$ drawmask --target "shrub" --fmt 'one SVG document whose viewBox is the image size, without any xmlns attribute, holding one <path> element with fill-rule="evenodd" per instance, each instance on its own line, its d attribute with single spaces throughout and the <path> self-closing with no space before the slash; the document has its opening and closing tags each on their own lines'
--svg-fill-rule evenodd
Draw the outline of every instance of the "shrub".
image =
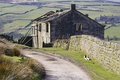
<svg viewBox="0 0 120 80">
<path fill-rule="evenodd" d="M 3 58 L 3 54 L 5 53 L 6 54 L 12 55 L 14 54 L 12 53 L 16 53 L 13 55 L 18 55 L 17 56 L 19 55 L 17 54 L 21 52 L 17 49 L 15 47 L 14 49 L 10 49 L 5 47 L 1 47 L 0 45 L 0 50 L 1 48 L 0 53 L 0 80 L 31 80 L 30 75 L 32 75 L 32 71 L 28 66 L 21 63 L 22 64 L 14 62 L 13 62 L 7 59 Z"/>
<path fill-rule="evenodd" d="M 10 56 L 18 56 L 22 56 L 19 48 L 15 47 L 12 48 L 10 47 L 6 44 L 0 42 L 0 80 L 40 80 L 41 76 L 43 76 L 44 73 L 45 75 L 44 68 L 40 66 L 43 66 L 41 65 L 34 60 L 27 58 L 28 59 L 24 58 L 26 59 L 23 58 L 21 61 L 21 63 L 13 62 L 12 61 L 8 59 L 8 60 L 2 57 L 3 54 Z M 15 57 L 11 57 L 13 58 Z"/>
<path fill-rule="evenodd" d="M 19 56 L 17 57 L 21 56 L 21 53 L 19 49 L 15 47 L 11 48 L 13 49 L 7 48 L 3 48 L 2 52 L 6 55 L 11 56 Z"/>
<path fill-rule="evenodd" d="M 14 47 L 13 46 L 12 52 L 13 50 L 13 56 L 20 56 L 21 54 L 20 50 L 18 48 Z"/>
<path fill-rule="evenodd" d="M 4 51 L 3 51 L 5 55 L 12 56 L 14 56 L 13 53 L 12 49 L 6 48 L 4 48 Z"/>
</svg>

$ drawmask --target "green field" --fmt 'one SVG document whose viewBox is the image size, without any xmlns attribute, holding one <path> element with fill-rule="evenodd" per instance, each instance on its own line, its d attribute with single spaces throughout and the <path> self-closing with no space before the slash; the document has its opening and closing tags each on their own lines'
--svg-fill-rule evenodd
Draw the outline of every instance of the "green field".
<svg viewBox="0 0 120 80">
<path fill-rule="evenodd" d="M 0 23 L 1 24 L 3 24 L 4 30 L 5 31 L 1 32 L 0 33 L 7 33 L 14 32 L 14 31 L 20 28 L 24 28 L 26 25 L 30 23 L 30 21 L 46 13 L 47 12 L 52 10 L 55 11 L 59 9 L 70 8 L 70 4 L 73 3 L 77 5 L 77 9 L 81 12 L 85 14 L 88 14 L 90 18 L 95 19 L 96 17 L 100 17 L 100 15 L 112 16 L 112 15 L 116 16 L 120 16 L 120 6 L 113 6 L 116 5 L 120 5 L 119 3 L 103 2 L 85 2 L 85 0 L 80 1 L 76 2 L 56 2 L 59 1 L 63 1 L 65 0 L 45 0 L 45 4 L 43 4 L 41 8 L 38 9 L 37 5 L 23 5 L 15 4 L 17 5 L 6 3 L 0 3 L 0 15 L 5 13 L 20 13 L 18 14 L 8 14 L 1 16 L 0 16 L 0 20 L 3 20 Z M 120 25 L 116 23 L 117 27 L 113 27 L 106 30 L 105 31 L 105 37 L 108 36 L 112 37 L 115 36 L 119 37 L 120 38 L 119 32 L 120 28 Z M 26 30 L 20 31 L 18 30 L 18 33 L 20 33 L 24 34 L 28 31 Z M 108 25 L 110 24 L 106 25 L 106 26 L 110 26 Z M 24 12 L 29 11 L 26 13 Z M 29 25 L 28 29 L 30 27 Z M 49 3 L 47 2 L 49 1 Z M 12 6 L 13 5 L 15 6 Z M 11 7 L 8 7 L 9 6 Z M 33 11 L 30 11 L 31 10 Z"/>
<path fill-rule="evenodd" d="M 18 13 L 22 13 L 26 11 L 27 10 L 36 9 L 38 7 L 34 6 L 25 6 L 21 5 L 17 5 L 13 7 L 11 7 L 1 8 L 0 14 L 1 14 L 9 12 Z"/>
<path fill-rule="evenodd" d="M 0 9 L 2 7 L 11 6 L 12 4 L 7 3 L 3 4 L 5 3 L 0 3 Z"/>
<path fill-rule="evenodd" d="M 113 37 L 115 37 L 113 36 L 120 37 L 120 24 L 117 24 L 116 27 L 113 27 L 109 29 L 105 30 L 105 36 Z"/>
</svg>

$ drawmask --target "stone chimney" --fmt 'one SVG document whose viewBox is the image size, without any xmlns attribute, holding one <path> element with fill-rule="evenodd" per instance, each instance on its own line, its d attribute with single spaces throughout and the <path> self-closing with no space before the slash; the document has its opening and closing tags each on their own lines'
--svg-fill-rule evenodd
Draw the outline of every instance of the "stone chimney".
<svg viewBox="0 0 120 80">
<path fill-rule="evenodd" d="M 71 10 L 76 10 L 76 5 L 75 4 L 71 4 Z"/>
</svg>

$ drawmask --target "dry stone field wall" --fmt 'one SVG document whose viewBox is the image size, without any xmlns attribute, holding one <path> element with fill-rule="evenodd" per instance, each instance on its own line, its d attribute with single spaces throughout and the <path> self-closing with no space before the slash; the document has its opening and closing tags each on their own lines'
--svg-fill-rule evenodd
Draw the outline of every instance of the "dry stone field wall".
<svg viewBox="0 0 120 80">
<path fill-rule="evenodd" d="M 92 59 L 96 59 L 99 62 L 105 67 L 115 72 L 120 75 L 120 44 L 110 42 L 104 41 L 94 37 L 86 35 L 81 35 L 83 36 L 72 36 L 70 40 L 69 41 L 65 40 L 60 40 L 60 41 L 58 40 L 55 42 L 54 47 L 59 47 L 67 49 L 69 48 L 71 50 L 78 50 L 76 51 L 82 50 L 86 51 L 87 55 Z"/>
</svg>

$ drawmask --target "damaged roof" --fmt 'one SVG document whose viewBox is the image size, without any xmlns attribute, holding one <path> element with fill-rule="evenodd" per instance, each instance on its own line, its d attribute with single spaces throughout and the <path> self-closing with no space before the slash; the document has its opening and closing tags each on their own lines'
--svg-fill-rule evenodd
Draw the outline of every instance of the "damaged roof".
<svg viewBox="0 0 120 80">
<path fill-rule="evenodd" d="M 105 27 L 105 25 L 100 24 L 94 20 L 90 18 L 86 15 L 85 15 L 80 12 L 76 10 L 75 4 L 71 4 L 71 10 L 67 11 L 68 12 L 63 12 L 63 10 L 56 10 L 56 12 L 52 11 L 50 11 L 43 15 L 31 21 L 44 21 L 42 22 L 52 21 L 56 19 L 61 17 L 70 12 L 74 12 L 73 11 L 78 13 L 79 14 L 83 17 L 93 22 L 94 23 L 99 25 Z"/>
<path fill-rule="evenodd" d="M 61 16 L 67 12 L 57 11 L 59 12 L 50 11 L 45 14 L 33 20 L 34 21 L 51 21 Z"/>
</svg>

